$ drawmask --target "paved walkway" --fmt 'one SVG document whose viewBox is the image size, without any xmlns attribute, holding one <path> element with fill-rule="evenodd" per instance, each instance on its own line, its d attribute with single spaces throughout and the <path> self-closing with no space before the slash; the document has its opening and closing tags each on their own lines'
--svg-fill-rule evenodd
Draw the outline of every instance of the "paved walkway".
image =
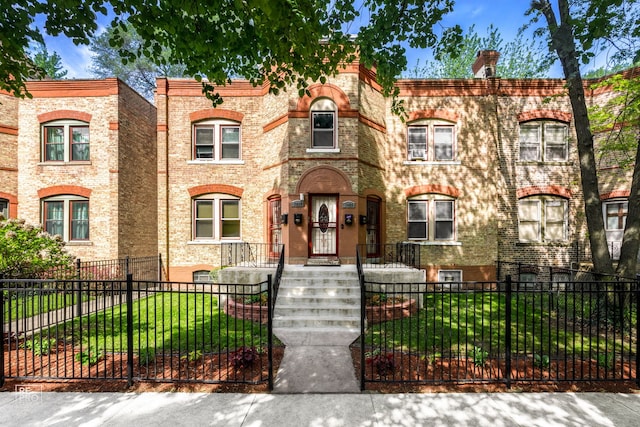
<svg viewBox="0 0 640 427">
<path fill-rule="evenodd" d="M 387 394 L 295 394 L 153 393 L 39 393 L 32 391 L 20 393 L 8 392 L 0 393 L 0 426 L 146 426 L 169 425 L 173 426 L 276 427 L 312 427 L 461 426 L 602 426 L 637 427 L 640 419 L 640 394 L 578 393 L 559 393 Z"/>
</svg>

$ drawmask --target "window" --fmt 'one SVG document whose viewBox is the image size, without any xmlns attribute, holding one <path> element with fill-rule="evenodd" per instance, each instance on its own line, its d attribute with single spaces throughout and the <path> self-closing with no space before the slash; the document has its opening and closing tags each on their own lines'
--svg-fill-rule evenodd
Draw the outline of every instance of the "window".
<svg viewBox="0 0 640 427">
<path fill-rule="evenodd" d="M 325 149 L 332 149 L 337 147 L 336 128 L 336 107 L 334 102 L 328 99 L 320 99 L 311 106 L 311 117 L 312 139 L 311 144 L 312 148 Z"/>
<path fill-rule="evenodd" d="M 539 161 L 556 162 L 566 161 L 568 157 L 568 127 L 565 123 L 537 121 L 524 123 L 520 125 L 520 161 Z"/>
<path fill-rule="evenodd" d="M 240 131 L 240 125 L 231 121 L 213 120 L 215 121 L 204 121 L 194 125 L 193 134 L 193 159 L 205 161 L 215 161 L 238 160 L 242 157 L 240 147 L 241 142 Z"/>
<path fill-rule="evenodd" d="M 88 199 L 77 196 L 56 196 L 43 200 L 43 222 L 45 231 L 52 235 L 60 235 L 64 241 L 89 241 L 89 203 Z"/>
<path fill-rule="evenodd" d="M 438 281 L 441 282 L 461 282 L 462 280 L 462 271 L 460 270 L 439 270 L 438 273 Z"/>
<path fill-rule="evenodd" d="M 9 202 L 5 199 L 0 199 L 0 219 L 9 219 Z"/>
<path fill-rule="evenodd" d="M 537 274 L 535 273 L 520 273 L 519 276 L 519 281 L 524 284 L 531 284 L 536 283 L 537 279 Z"/>
<path fill-rule="evenodd" d="M 203 196 L 194 200 L 194 221 L 193 232 L 195 240 L 209 240 L 236 239 L 240 239 L 240 200 L 224 194 L 213 194 Z"/>
<path fill-rule="evenodd" d="M 197 270 L 199 271 L 194 271 L 192 275 L 193 281 L 195 283 L 213 283 L 213 279 L 212 281 L 210 274 L 210 271 L 206 270 Z"/>
<path fill-rule="evenodd" d="M 518 204 L 519 230 L 519 237 L 521 241 L 543 242 L 556 241 L 565 241 L 567 238 L 567 201 L 556 197 L 530 197 L 525 199 L 521 199 Z"/>
<path fill-rule="evenodd" d="M 423 125 L 410 125 L 407 130 L 407 134 L 408 160 L 413 161 L 417 160 L 434 161 L 450 161 L 454 160 L 454 126 L 450 125 L 435 124 Z"/>
<path fill-rule="evenodd" d="M 48 123 L 43 126 L 43 161 L 69 162 L 82 161 L 90 161 L 89 127 L 87 123 L 75 120 L 63 120 Z"/>
<path fill-rule="evenodd" d="M 420 240 L 424 240 L 447 241 L 455 239 L 455 201 L 451 199 L 447 199 L 443 196 L 438 195 L 430 197 L 426 196 L 414 199 L 408 201 L 408 229 L 407 234 L 409 239 Z"/>
<path fill-rule="evenodd" d="M 605 226 L 607 231 L 617 231 L 624 230 L 626 224 L 626 220 L 628 212 L 628 201 L 613 201 L 604 203 L 605 218 Z"/>
</svg>

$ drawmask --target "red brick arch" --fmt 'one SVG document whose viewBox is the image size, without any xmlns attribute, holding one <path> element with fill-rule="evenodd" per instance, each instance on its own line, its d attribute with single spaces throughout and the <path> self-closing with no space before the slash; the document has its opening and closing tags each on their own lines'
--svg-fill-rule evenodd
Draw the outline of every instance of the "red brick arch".
<svg viewBox="0 0 640 427">
<path fill-rule="evenodd" d="M 572 117 L 572 113 L 556 110 L 534 110 L 522 112 L 517 115 L 518 122 L 524 122 L 533 120 L 544 119 L 551 119 L 556 120 L 567 123 L 571 121 Z"/>
<path fill-rule="evenodd" d="M 424 110 L 414 111 L 410 112 L 407 121 L 409 123 L 413 121 L 424 119 L 439 119 L 452 122 L 456 122 L 460 119 L 458 115 L 455 111 L 445 110 L 430 109 Z"/>
<path fill-rule="evenodd" d="M 224 184 L 206 184 L 192 187 L 188 189 L 190 197 L 196 197 L 207 194 L 218 193 L 227 194 L 238 197 L 241 197 L 243 193 L 243 189 L 235 186 Z"/>
<path fill-rule="evenodd" d="M 629 198 L 630 194 L 630 190 L 615 190 L 610 192 L 601 194 L 600 197 L 601 200 L 607 200 L 617 198 Z"/>
<path fill-rule="evenodd" d="M 57 185 L 38 190 L 38 196 L 40 199 L 58 195 L 75 195 L 83 197 L 89 198 L 92 192 L 92 190 L 84 187 L 72 185 Z"/>
<path fill-rule="evenodd" d="M 460 197 L 460 190 L 454 187 L 445 185 L 435 184 L 428 184 L 424 185 L 410 187 L 404 190 L 405 194 L 407 198 L 419 195 L 426 194 L 441 194 L 456 198 Z"/>
<path fill-rule="evenodd" d="M 70 119 L 82 121 L 87 123 L 91 121 L 92 115 L 88 113 L 79 111 L 71 110 L 58 110 L 54 111 L 40 114 L 37 116 L 39 123 L 44 123 L 56 120 Z"/>
<path fill-rule="evenodd" d="M 534 186 L 526 187 L 516 190 L 516 194 L 518 199 L 524 198 L 529 196 L 538 195 L 553 195 L 568 199 L 572 198 L 572 191 L 565 187 L 554 185 L 548 186 Z"/>
<path fill-rule="evenodd" d="M 299 98 L 297 105 L 297 111 L 310 111 L 311 104 L 318 98 L 329 98 L 335 103 L 339 111 L 344 111 L 351 110 L 350 102 L 348 96 L 337 86 L 328 83 L 326 84 L 316 84 L 309 86 L 308 90 L 311 96 L 306 96 Z"/>
<path fill-rule="evenodd" d="M 189 114 L 189 118 L 191 122 L 195 122 L 207 119 L 226 119 L 238 122 L 242 122 L 244 116 L 242 113 L 230 110 L 214 108 L 207 109 L 196 111 Z"/>
</svg>

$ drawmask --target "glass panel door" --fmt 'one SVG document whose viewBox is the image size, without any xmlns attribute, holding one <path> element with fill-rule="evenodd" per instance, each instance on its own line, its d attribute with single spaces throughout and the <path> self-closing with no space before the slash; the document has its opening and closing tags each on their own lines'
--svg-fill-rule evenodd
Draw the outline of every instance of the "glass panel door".
<svg viewBox="0 0 640 427">
<path fill-rule="evenodd" d="M 311 219 L 310 226 L 310 256 L 337 256 L 337 196 L 313 195 L 311 198 L 311 210 L 310 215 Z"/>
</svg>

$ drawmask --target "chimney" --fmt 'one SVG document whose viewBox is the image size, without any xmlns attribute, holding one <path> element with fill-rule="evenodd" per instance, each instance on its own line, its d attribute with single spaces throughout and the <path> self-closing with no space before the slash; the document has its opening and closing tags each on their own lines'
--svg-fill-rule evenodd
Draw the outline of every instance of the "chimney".
<svg viewBox="0 0 640 427">
<path fill-rule="evenodd" d="M 472 66 L 472 70 L 474 74 L 475 78 L 489 78 L 496 77 L 496 66 L 500 55 L 498 51 L 492 50 L 482 50 L 477 53 L 476 60 Z"/>
</svg>

